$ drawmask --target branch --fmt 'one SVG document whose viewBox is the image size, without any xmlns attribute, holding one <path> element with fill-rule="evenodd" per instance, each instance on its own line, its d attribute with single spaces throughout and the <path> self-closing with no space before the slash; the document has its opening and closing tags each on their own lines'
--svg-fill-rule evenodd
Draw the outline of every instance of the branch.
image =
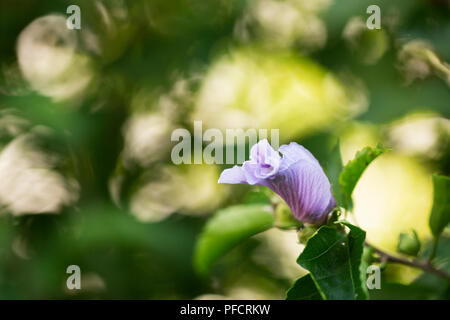
<svg viewBox="0 0 450 320">
<path fill-rule="evenodd" d="M 432 273 L 450 282 L 450 274 L 444 271 L 437 268 L 429 261 L 425 263 L 415 260 L 409 260 L 394 256 L 387 253 L 381 250 L 366 242 L 365 241 L 365 245 L 371 248 L 385 260 L 385 261 L 393 263 L 397 263 L 409 266 L 415 268 L 420 269 L 424 271 Z"/>
</svg>

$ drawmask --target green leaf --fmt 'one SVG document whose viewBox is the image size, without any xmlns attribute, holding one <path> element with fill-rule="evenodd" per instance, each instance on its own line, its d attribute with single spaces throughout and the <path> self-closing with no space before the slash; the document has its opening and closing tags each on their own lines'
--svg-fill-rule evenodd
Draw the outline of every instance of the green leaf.
<svg viewBox="0 0 450 320">
<path fill-rule="evenodd" d="M 340 205 L 347 209 L 352 209 L 352 198 L 351 200 L 352 193 L 357 183 L 364 171 L 373 160 L 383 153 L 389 150 L 378 146 L 377 148 L 366 147 L 362 150 L 358 151 L 354 159 L 348 162 L 341 173 L 339 177 L 340 189 L 341 198 L 336 201 L 341 201 Z"/>
<path fill-rule="evenodd" d="M 310 271 L 311 276 L 316 285 L 319 289 L 324 299 L 336 299 L 341 300 L 366 299 L 368 296 L 365 286 L 365 270 L 362 270 L 362 258 L 365 235 L 364 231 L 347 223 L 344 224 L 350 228 L 350 233 L 347 235 L 332 227 L 326 226 L 321 227 L 314 236 L 310 238 L 304 250 L 297 261 L 301 266 Z"/>
<path fill-rule="evenodd" d="M 322 300 L 321 295 L 312 278 L 310 274 L 308 274 L 296 280 L 292 287 L 287 291 L 286 300 Z"/>
<path fill-rule="evenodd" d="M 194 257 L 194 267 L 200 273 L 204 273 L 208 272 L 213 263 L 235 246 L 246 239 L 256 234 L 269 229 L 274 225 L 274 219 L 272 210 L 270 206 L 258 204 L 252 205 L 244 205 L 234 206 L 221 210 L 214 216 L 207 223 L 197 242 Z"/>
<path fill-rule="evenodd" d="M 360 300 L 368 299 L 369 295 L 368 290 L 366 284 L 366 272 L 368 265 L 363 258 L 364 250 L 364 244 L 366 236 L 366 232 L 358 227 L 344 221 L 338 222 L 346 226 L 350 229 L 348 236 L 348 240 L 350 259 L 350 263 L 352 271 L 352 276 L 355 290 L 357 295 L 356 298 Z"/>
<path fill-rule="evenodd" d="M 433 206 L 430 218 L 430 227 L 433 234 L 435 238 L 439 238 L 444 229 L 450 222 L 450 177 L 435 174 L 433 175 L 434 195 L 434 199 Z"/>
<path fill-rule="evenodd" d="M 320 228 L 316 234 L 309 240 L 304 250 L 299 257 L 297 261 L 301 266 L 310 271 L 311 277 L 320 289 L 325 299 L 354 299 L 355 295 L 353 285 L 347 245 L 346 235 L 338 232 L 335 228 L 325 226 Z"/>
</svg>

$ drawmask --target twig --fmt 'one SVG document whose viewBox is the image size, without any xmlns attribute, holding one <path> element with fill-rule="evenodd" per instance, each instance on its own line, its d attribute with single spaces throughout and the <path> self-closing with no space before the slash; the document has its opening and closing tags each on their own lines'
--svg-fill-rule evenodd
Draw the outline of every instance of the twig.
<svg viewBox="0 0 450 320">
<path fill-rule="evenodd" d="M 437 268 L 428 260 L 426 263 L 415 260 L 409 260 L 394 256 L 387 253 L 381 250 L 366 242 L 365 245 L 373 249 L 377 253 L 379 254 L 382 259 L 388 262 L 395 263 L 403 264 L 411 267 L 420 269 L 434 274 L 450 282 L 450 274 L 444 271 Z"/>
</svg>

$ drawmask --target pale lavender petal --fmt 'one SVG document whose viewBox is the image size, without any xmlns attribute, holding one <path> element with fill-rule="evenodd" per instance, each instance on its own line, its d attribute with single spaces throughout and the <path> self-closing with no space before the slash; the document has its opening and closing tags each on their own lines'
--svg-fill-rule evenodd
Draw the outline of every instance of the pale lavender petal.
<svg viewBox="0 0 450 320">
<path fill-rule="evenodd" d="M 225 169 L 221 174 L 219 178 L 218 183 L 231 184 L 247 184 L 247 181 L 244 173 L 241 167 L 237 166 L 235 166 L 229 169 Z"/>
<path fill-rule="evenodd" d="M 251 148 L 250 155 L 250 159 L 256 162 L 261 163 L 265 163 L 272 160 L 273 161 L 280 160 L 281 157 L 277 151 L 275 151 L 269 143 L 267 139 L 263 139 L 256 144 Z"/>
<path fill-rule="evenodd" d="M 274 177 L 272 177 L 266 178 L 261 176 L 261 171 L 262 169 L 260 164 L 252 162 L 253 161 L 247 161 L 243 163 L 242 169 L 243 171 L 248 185 L 260 185 L 267 186 L 267 181 Z"/>
<path fill-rule="evenodd" d="M 292 142 L 288 145 L 284 145 L 280 146 L 279 150 L 283 157 L 280 166 L 280 170 L 283 170 L 287 168 L 292 164 L 298 161 L 303 160 L 309 161 L 316 164 L 320 166 L 319 162 L 317 160 L 307 149 L 300 145 L 295 142 Z"/>
<path fill-rule="evenodd" d="M 280 163 L 281 158 L 278 152 L 274 150 L 268 142 L 267 139 L 263 139 L 253 146 L 250 152 L 250 160 L 245 162 L 243 165 L 243 169 L 246 173 L 247 181 L 251 184 L 256 184 L 259 180 L 263 179 L 267 179 L 272 177 L 276 175 L 279 169 Z"/>
<path fill-rule="evenodd" d="M 257 177 L 255 173 L 258 169 L 260 165 L 256 163 L 249 161 L 245 161 L 242 166 L 242 170 L 245 176 L 247 183 L 251 185 L 255 185 L 260 183 L 261 179 Z"/>
</svg>

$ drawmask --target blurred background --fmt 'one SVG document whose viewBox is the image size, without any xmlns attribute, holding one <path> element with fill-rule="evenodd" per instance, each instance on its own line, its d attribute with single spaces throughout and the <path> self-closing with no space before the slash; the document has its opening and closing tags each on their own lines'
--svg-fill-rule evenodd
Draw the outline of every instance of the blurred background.
<svg viewBox="0 0 450 320">
<path fill-rule="evenodd" d="M 225 166 L 207 164 L 174 166 L 171 160 L 171 132 L 177 128 L 193 129 L 193 120 L 203 120 L 203 129 L 250 128 L 280 129 L 280 144 L 296 141 L 308 148 L 329 172 L 331 155 L 338 143 L 344 164 L 362 147 L 382 144 L 393 149 L 375 160 L 362 177 L 354 193 L 355 219 L 367 231 L 369 242 L 394 253 L 400 232 L 416 230 L 422 242 L 421 252 L 426 253 L 431 235 L 427 223 L 432 203 L 432 172 L 450 175 L 450 3 L 446 0 L 399 0 L 395 1 L 357 0 L 227 0 L 205 1 L 181 0 L 69 0 L 0 0 L 0 299 L 193 299 L 222 298 L 245 299 L 283 299 L 285 291 L 304 271 L 294 262 L 303 247 L 297 243 L 297 232 L 272 229 L 245 242 L 221 259 L 209 276 L 201 277 L 193 271 L 192 260 L 195 241 L 205 222 L 216 210 L 233 204 L 269 201 L 263 191 L 247 186 L 217 185 L 218 176 Z M 383 274 L 382 289 L 370 291 L 373 299 L 450 299 L 449 284 L 407 267 L 388 266 Z M 82 290 L 66 289 L 66 266 L 74 264 L 81 267 Z M 437 264 L 450 271 L 450 239 L 447 234 L 438 247 Z M 67 6 L 74 4 L 81 8 L 81 30 L 66 28 Z M 374 4 L 381 8 L 381 30 L 368 30 L 366 7 Z"/>
</svg>

